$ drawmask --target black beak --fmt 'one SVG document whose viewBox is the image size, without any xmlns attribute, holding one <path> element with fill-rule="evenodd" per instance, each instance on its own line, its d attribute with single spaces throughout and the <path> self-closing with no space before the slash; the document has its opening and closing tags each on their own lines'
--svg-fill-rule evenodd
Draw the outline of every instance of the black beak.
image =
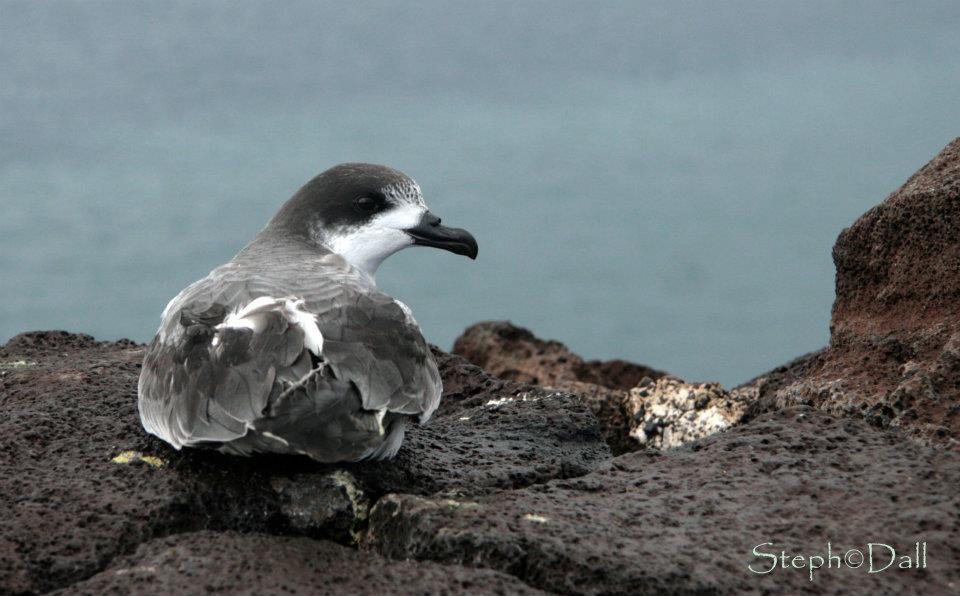
<svg viewBox="0 0 960 596">
<path fill-rule="evenodd" d="M 426 211 L 417 226 L 405 230 L 414 240 L 415 245 L 427 246 L 439 248 L 475 259 L 478 253 L 478 245 L 473 236 L 465 230 L 458 228 L 452 228 L 441 225 L 441 219 L 428 211 Z"/>
</svg>

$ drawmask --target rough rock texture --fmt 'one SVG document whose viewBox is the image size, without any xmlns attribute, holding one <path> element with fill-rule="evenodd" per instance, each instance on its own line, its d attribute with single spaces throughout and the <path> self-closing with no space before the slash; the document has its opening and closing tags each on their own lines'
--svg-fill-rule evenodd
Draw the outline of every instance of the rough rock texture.
<svg viewBox="0 0 960 596">
<path fill-rule="evenodd" d="M 718 432 L 740 421 L 748 409 L 748 402 L 755 398 L 756 392 L 742 391 L 730 394 L 717 384 L 689 384 L 654 369 L 620 360 L 585 362 L 560 342 L 539 339 L 530 331 L 507 322 L 486 322 L 471 326 L 455 341 L 454 352 L 503 379 L 513 379 L 577 395 L 587 403 L 599 421 L 603 437 L 615 454 L 627 453 L 644 447 L 669 448 Z"/>
<path fill-rule="evenodd" d="M 420 558 L 449 563 L 464 563 L 508 572 L 541 589 L 559 593 L 675 594 L 792 593 L 954 593 L 960 582 L 960 462 L 957 453 L 938 451 L 906 441 L 895 431 L 877 429 L 858 419 L 839 419 L 822 412 L 803 408 L 759 417 L 749 423 L 677 450 L 636 452 L 617 457 L 611 470 L 458 502 L 405 495 L 384 497 L 371 512 L 368 546 L 392 558 Z M 868 574 L 865 569 L 820 569 L 810 582 L 807 569 L 779 568 L 766 575 L 751 574 L 746 566 L 769 569 L 769 560 L 751 555 L 755 546 L 772 541 L 760 551 L 809 555 L 823 553 L 829 540 L 833 549 L 866 548 L 867 541 L 884 542 L 911 554 L 915 540 L 928 542 L 928 568 Z"/>
<path fill-rule="evenodd" d="M 54 331 L 18 335 L 0 350 L 0 432 L 7 438 L 0 443 L 0 506 L 6 514 L 0 519 L 0 593 L 38 592 L 64 586 L 96 573 L 116 557 L 157 536 L 206 529 L 227 529 L 330 537 L 348 543 L 362 533 L 368 504 L 387 490 L 427 495 L 440 490 L 459 495 L 483 494 L 497 488 L 519 488 L 536 482 L 585 474 L 609 464 L 610 454 L 589 408 L 574 396 L 494 379 L 457 357 L 443 356 L 441 364 L 452 391 L 429 426 L 412 430 L 396 461 L 327 468 L 302 457 L 238 458 L 200 449 L 177 452 L 141 431 L 136 412 L 136 385 L 143 349 L 130 341 L 98 342 L 87 336 Z"/>
<path fill-rule="evenodd" d="M 539 339 L 527 329 L 515 326 L 507 321 L 477 323 L 470 327 L 456 340 L 452 351 L 484 369 L 496 377 L 550 387 L 561 387 L 564 383 L 578 382 L 589 383 L 613 389 L 628 390 L 637 385 L 644 377 L 658 378 L 666 374 L 649 367 L 620 360 L 602 361 L 586 361 L 559 342 Z"/>
<path fill-rule="evenodd" d="M 608 465 L 611 453 L 601 436 L 596 420 L 588 406 L 577 395 L 493 378 L 480 368 L 455 355 L 446 354 L 433 348 L 445 387 L 441 405 L 428 426 L 411 430 L 396 458 L 390 461 L 365 463 L 349 467 L 369 490 L 374 493 L 399 492 L 426 494 L 443 491 L 461 495 L 481 494 L 500 489 L 520 487 L 550 479 L 578 476 Z"/>
<path fill-rule="evenodd" d="M 627 406 L 630 393 L 626 390 L 609 388 L 601 385 L 583 382 L 566 382 L 558 389 L 578 395 L 589 407 L 596 417 L 600 426 L 601 435 L 614 454 L 623 454 L 643 447 L 631 434 L 636 425 L 634 417 Z M 643 382 L 651 380 L 647 378 Z"/>
<path fill-rule="evenodd" d="M 729 393 L 712 384 L 692 385 L 625 361 L 585 362 L 557 342 L 544 342 L 504 322 L 471 327 L 455 348 L 471 360 L 435 351 L 446 388 L 442 403 L 430 426 L 412 430 L 395 461 L 324 467 L 301 457 L 236 458 L 201 449 L 177 452 L 143 433 L 137 421 L 135 391 L 143 348 L 129 341 L 98 342 L 87 336 L 50 331 L 19 335 L 0 350 L 0 509 L 0 593 L 29 594 L 64 588 L 71 593 L 524 593 L 536 588 L 558 593 L 702 594 L 765 593 L 957 593 L 960 582 L 960 236 L 960 139 L 886 200 L 842 233 L 835 248 L 837 292 L 829 347 L 795 360 Z M 869 574 L 866 568 L 818 569 L 810 581 L 807 556 L 825 556 L 828 541 L 835 553 L 881 541 L 912 557 L 914 542 L 926 542 L 928 566 Z M 787 552 L 794 567 L 756 575 L 748 568 L 770 569 L 769 559 L 752 554 L 754 547 L 765 553 Z M 357 551 L 330 541 L 364 547 Z"/>
<path fill-rule="evenodd" d="M 122 595 L 131 593 L 192 595 L 213 594 L 363 594 L 377 595 L 394 593 L 417 594 L 540 594 L 515 578 L 495 571 L 425 563 L 387 561 L 372 553 L 363 553 L 326 541 L 292 537 L 202 531 L 182 534 L 151 541 L 139 546 L 134 554 L 115 561 L 107 570 L 56 594 Z"/>
<path fill-rule="evenodd" d="M 747 394 L 732 394 L 716 383 L 704 383 L 692 384 L 670 377 L 663 377 L 654 382 L 648 379 L 630 391 L 625 406 L 632 422 L 629 434 L 640 444 L 660 449 L 672 448 L 722 431 L 740 422 L 748 411 L 751 399 Z"/>
<path fill-rule="evenodd" d="M 609 465 L 611 453 L 601 436 L 594 417 L 587 405 L 577 395 L 532 388 L 528 391 L 506 392 L 499 397 L 482 397 L 469 407 L 462 403 L 458 412 L 437 417 L 429 425 L 411 432 L 394 460 L 363 464 L 353 471 L 374 493 L 397 492 L 427 494 L 442 491 L 471 495 L 532 484 L 555 478 L 575 477 Z"/>
<path fill-rule="evenodd" d="M 328 473 L 318 472 L 274 476 L 269 480 L 277 496 L 280 510 L 294 529 L 304 534 L 329 536 L 345 541 L 358 539 L 365 526 L 370 504 L 368 496 L 352 474 L 340 469 Z"/>
<path fill-rule="evenodd" d="M 0 520 L 0 592 L 45 591 L 89 576 L 117 555 L 156 535 L 209 527 L 265 530 L 282 524 L 281 516 L 268 497 L 270 489 L 263 476 L 234 460 L 212 454 L 185 459 L 143 434 L 136 419 L 136 382 L 143 351 L 131 342 L 102 343 L 87 336 L 48 332 L 16 336 L 0 352 L 0 362 L 7 365 L 0 375 L 0 406 L 5 414 L 0 421 L 0 504 L 5 513 Z M 128 451 L 160 457 L 158 461 L 132 457 L 113 459 Z"/>
<path fill-rule="evenodd" d="M 512 380 L 576 394 L 583 398 L 597 417 L 603 437 L 615 454 L 623 453 L 637 449 L 641 446 L 631 435 L 634 427 L 633 414 L 627 406 L 628 391 L 646 379 L 658 379 L 667 373 L 621 360 L 601 361 L 585 361 L 560 342 L 540 339 L 527 329 L 515 326 L 508 321 L 478 323 L 468 328 L 455 342 L 453 352 L 501 379 Z"/>
<path fill-rule="evenodd" d="M 903 186 L 841 233 L 832 251 L 836 267 L 836 298 L 832 314 L 830 345 L 826 349 L 759 378 L 750 383 L 760 398 L 762 409 L 776 409 L 793 404 L 807 404 L 837 412 L 858 412 L 881 426 L 901 426 L 926 443 L 960 447 L 960 139 L 956 140 L 913 176 Z"/>
</svg>

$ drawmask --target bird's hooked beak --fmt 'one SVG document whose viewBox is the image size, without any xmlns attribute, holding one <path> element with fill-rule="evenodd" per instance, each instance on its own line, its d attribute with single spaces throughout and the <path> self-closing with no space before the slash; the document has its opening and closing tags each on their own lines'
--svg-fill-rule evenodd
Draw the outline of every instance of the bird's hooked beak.
<svg viewBox="0 0 960 596">
<path fill-rule="evenodd" d="M 478 246 L 474 237 L 464 229 L 448 227 L 441 225 L 441 219 L 427 210 L 416 226 L 405 230 L 413 239 L 415 245 L 427 246 L 439 248 L 458 254 L 467 256 L 472 259 L 476 259 L 478 252 Z"/>
</svg>

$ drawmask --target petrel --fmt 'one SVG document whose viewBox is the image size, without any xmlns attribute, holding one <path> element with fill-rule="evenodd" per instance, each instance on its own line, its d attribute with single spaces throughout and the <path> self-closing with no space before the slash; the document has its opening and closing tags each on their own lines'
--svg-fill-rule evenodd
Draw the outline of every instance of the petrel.
<svg viewBox="0 0 960 596">
<path fill-rule="evenodd" d="M 165 308 L 159 330 L 147 350 L 138 386 L 139 417 L 145 429 L 177 448 L 207 445 L 231 454 L 246 455 L 258 452 L 301 453 L 323 463 L 388 458 L 396 455 L 410 421 L 426 422 L 438 406 L 442 388 L 437 366 L 409 308 L 379 290 L 373 276 L 386 257 L 412 244 L 440 248 L 475 259 L 479 247 L 466 230 L 444 226 L 426 207 L 418 184 L 404 173 L 381 165 L 353 163 L 334 166 L 309 181 L 287 201 L 257 236 L 231 260 L 181 291 Z"/>
</svg>

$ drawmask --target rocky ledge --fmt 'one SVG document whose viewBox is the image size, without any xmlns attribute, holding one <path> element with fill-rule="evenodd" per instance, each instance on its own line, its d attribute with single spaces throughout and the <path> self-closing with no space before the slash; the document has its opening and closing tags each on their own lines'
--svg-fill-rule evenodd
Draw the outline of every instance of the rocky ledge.
<svg viewBox="0 0 960 596">
<path fill-rule="evenodd" d="M 832 251 L 836 270 L 836 298 L 832 312 L 830 345 L 756 379 L 740 390 L 755 391 L 762 412 L 802 403 L 838 414 L 862 415 L 877 426 L 902 428 L 922 443 L 960 450 L 960 139 L 956 139 L 912 177 L 903 186 L 841 233 Z"/>
<path fill-rule="evenodd" d="M 326 467 L 298 457 L 235 458 L 204 450 L 175 451 L 141 431 L 136 414 L 136 384 L 144 347 L 129 341 L 107 342 L 61 331 L 19 334 L 0 349 L 0 506 L 0 593 L 280 593 L 568 594 L 897 593 L 956 593 L 960 583 L 960 460 L 958 415 L 960 254 L 960 141 L 956 141 L 897 192 L 842 233 L 834 252 L 838 273 L 830 346 L 728 391 L 714 383 L 689 383 L 652 368 L 620 361 L 591 362 L 509 323 L 482 323 L 468 329 L 451 354 L 435 351 L 444 381 L 444 402 L 430 425 L 412 431 L 395 461 Z M 874 547 L 875 574 L 864 561 L 871 542 L 890 545 Z"/>
</svg>

